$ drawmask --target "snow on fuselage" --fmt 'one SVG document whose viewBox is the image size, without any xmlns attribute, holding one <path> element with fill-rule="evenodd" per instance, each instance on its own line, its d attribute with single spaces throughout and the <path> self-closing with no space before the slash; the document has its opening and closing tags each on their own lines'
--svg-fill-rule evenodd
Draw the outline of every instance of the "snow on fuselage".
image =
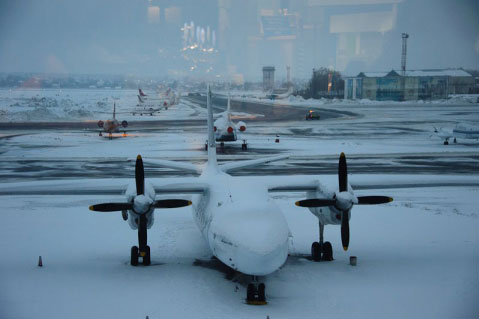
<svg viewBox="0 0 479 319">
<path fill-rule="evenodd" d="M 221 172 L 206 172 L 199 177 L 207 184 L 211 184 L 209 190 L 205 195 L 197 195 L 193 202 L 193 213 L 195 220 L 203 235 L 213 255 L 228 266 L 242 273 L 252 275 L 266 275 L 275 271 L 284 264 L 288 255 L 288 247 L 289 229 L 286 221 L 280 209 L 269 196 L 267 189 L 264 185 L 247 183 L 239 177 L 234 177 Z"/>
</svg>

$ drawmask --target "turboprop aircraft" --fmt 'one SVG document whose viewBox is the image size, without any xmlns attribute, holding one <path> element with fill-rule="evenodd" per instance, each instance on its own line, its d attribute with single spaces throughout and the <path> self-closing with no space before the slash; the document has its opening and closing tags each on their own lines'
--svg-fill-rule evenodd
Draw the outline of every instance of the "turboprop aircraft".
<svg viewBox="0 0 479 319">
<path fill-rule="evenodd" d="M 474 139 L 479 140 L 479 127 L 466 123 L 459 123 L 452 129 L 438 128 L 434 127 L 434 132 L 439 137 L 444 139 L 444 145 L 449 145 L 449 139 L 452 138 L 454 143 L 457 143 L 457 139 L 465 139 L 469 140 Z"/>
<path fill-rule="evenodd" d="M 104 135 L 101 133 L 108 133 L 109 139 L 112 139 L 112 134 L 115 133 L 119 133 L 121 129 L 122 132 L 123 130 L 123 137 L 127 136 L 126 135 L 126 128 L 128 127 L 128 123 L 125 119 L 120 123 L 116 118 L 116 102 L 115 104 L 114 102 L 112 119 L 108 119 L 104 121 L 100 120 L 97 123 L 98 127 L 102 129 L 104 129 L 103 130 L 99 132 L 99 137 L 100 136 Z"/>
<path fill-rule="evenodd" d="M 303 176 L 299 179 L 289 176 L 230 176 L 230 171 L 284 159 L 288 156 L 280 156 L 220 164 L 217 162 L 211 102 L 211 92 L 208 86 L 207 100 L 208 144 L 208 159 L 203 168 L 189 163 L 181 163 L 163 160 L 145 160 L 145 163 L 153 163 L 159 166 L 197 173 L 200 177 L 186 178 L 176 178 L 174 183 L 162 182 L 160 178 L 151 183 L 144 180 L 143 158 L 139 155 L 136 160 L 135 181 L 126 189 L 126 202 L 98 204 L 90 206 L 90 210 L 102 212 L 122 211 L 123 217 L 127 219 L 131 228 L 138 230 L 139 249 L 136 245 L 131 248 L 131 265 L 136 266 L 140 257 L 144 266 L 151 263 L 150 250 L 147 244 L 147 229 L 153 225 L 154 208 L 173 208 L 192 204 L 193 217 L 212 254 L 224 264 L 238 272 L 251 276 L 251 282 L 247 285 L 246 300 L 248 304 L 266 304 L 265 283 L 258 283 L 258 276 L 266 276 L 278 270 L 288 258 L 290 234 L 289 228 L 283 213 L 268 193 L 275 192 L 292 192 L 305 191 L 306 199 L 298 201 L 296 205 L 309 208 L 319 221 L 319 241 L 312 244 L 311 252 L 313 261 L 333 260 L 332 245 L 323 240 L 324 226 L 328 224 L 341 225 L 341 236 L 344 249 L 349 247 L 349 223 L 352 207 L 356 204 L 380 204 L 392 201 L 388 196 L 356 196 L 348 182 L 346 159 L 345 155 L 341 154 L 338 167 L 339 183 L 329 189 L 318 176 Z M 182 199 L 171 199 L 155 200 L 155 192 L 162 195 L 175 194 L 193 194 L 192 202 Z"/>
<path fill-rule="evenodd" d="M 238 136 L 238 132 L 245 132 L 246 128 L 246 124 L 241 121 L 235 124 L 231 118 L 231 114 L 230 97 L 228 96 L 227 104 L 227 108 L 225 112 L 221 113 L 215 121 L 213 129 L 216 142 L 220 142 L 221 147 L 224 147 L 224 142 L 233 142 L 237 140 Z M 247 150 L 247 141 L 243 139 L 242 150 Z M 205 150 L 208 150 L 208 141 L 205 144 Z"/>
</svg>

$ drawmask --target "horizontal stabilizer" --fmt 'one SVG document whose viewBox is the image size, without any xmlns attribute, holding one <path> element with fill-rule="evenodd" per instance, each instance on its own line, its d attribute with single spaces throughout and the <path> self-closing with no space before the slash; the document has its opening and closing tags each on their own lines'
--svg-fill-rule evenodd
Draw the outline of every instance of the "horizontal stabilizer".
<svg viewBox="0 0 479 319">
<path fill-rule="evenodd" d="M 285 159 L 289 157 L 289 155 L 280 155 L 282 156 L 271 157 L 258 159 L 241 161 L 225 163 L 225 164 L 220 165 L 221 170 L 224 172 L 228 172 L 239 169 L 247 167 L 251 167 L 256 166 L 263 164 L 281 160 Z"/>
<path fill-rule="evenodd" d="M 190 163 L 171 161 L 167 160 L 147 159 L 143 159 L 143 162 L 146 163 L 156 165 L 162 167 L 176 169 L 183 171 L 192 172 L 192 173 L 201 174 L 202 170 L 199 166 Z"/>
</svg>

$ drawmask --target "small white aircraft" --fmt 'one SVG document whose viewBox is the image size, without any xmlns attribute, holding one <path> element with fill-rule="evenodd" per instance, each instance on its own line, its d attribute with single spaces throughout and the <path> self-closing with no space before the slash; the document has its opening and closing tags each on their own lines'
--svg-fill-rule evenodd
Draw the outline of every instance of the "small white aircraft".
<svg viewBox="0 0 479 319">
<path fill-rule="evenodd" d="M 144 182 L 143 160 L 139 155 L 136 161 L 135 180 L 126 191 L 126 202 L 98 204 L 90 206 L 90 210 L 104 212 L 121 211 L 133 229 L 138 229 L 139 249 L 136 245 L 131 248 L 131 265 L 138 266 L 138 260 L 141 256 L 143 265 L 149 265 L 151 261 L 150 250 L 147 244 L 147 229 L 153 225 L 154 208 L 170 208 L 188 206 L 192 202 L 182 199 L 155 200 L 155 192 L 162 195 L 171 194 L 193 194 L 193 218 L 207 243 L 211 253 L 227 266 L 241 273 L 252 276 L 252 282 L 247 286 L 246 301 L 250 304 L 266 304 L 265 283 L 258 283 L 258 276 L 263 276 L 273 273 L 283 265 L 288 257 L 289 250 L 290 231 L 286 220 L 281 211 L 269 194 L 271 192 L 306 192 L 306 199 L 296 202 L 296 205 L 309 208 L 319 221 L 319 241 L 312 244 L 311 252 L 313 261 L 333 260 L 332 245 L 323 241 L 324 226 L 328 224 L 341 225 L 341 236 L 344 249 L 349 247 L 349 221 L 353 204 L 380 204 L 392 201 L 388 196 L 356 196 L 348 182 L 346 160 L 342 153 L 339 160 L 339 187 L 327 188 L 317 176 L 296 180 L 289 176 L 276 177 L 242 176 L 232 176 L 227 174 L 233 170 L 285 159 L 288 156 L 280 156 L 220 164 L 217 163 L 211 103 L 211 92 L 208 86 L 207 100 L 208 118 L 208 159 L 203 169 L 189 163 L 181 163 L 163 160 L 144 160 L 160 166 L 194 172 L 201 175 L 193 178 L 178 178 L 176 183 L 167 184 L 158 179 L 153 183 Z"/>
<path fill-rule="evenodd" d="M 214 131 L 215 141 L 220 143 L 221 147 L 224 147 L 224 142 L 235 142 L 238 138 L 238 131 L 242 133 L 246 131 L 246 124 L 241 121 L 235 124 L 232 120 L 231 108 L 230 97 L 228 96 L 227 104 L 227 108 L 225 112 L 220 113 L 214 123 Z M 243 139 L 242 150 L 247 150 L 247 141 Z M 208 141 L 205 144 L 205 150 L 208 150 Z"/>
<path fill-rule="evenodd" d="M 151 97 L 144 93 L 140 87 L 138 97 L 140 104 L 149 102 L 150 103 L 156 103 L 160 105 L 166 109 L 166 110 L 171 106 L 177 104 L 179 101 L 176 94 L 169 88 L 164 92 L 162 93 L 158 93 L 157 97 Z"/>
<path fill-rule="evenodd" d="M 103 133 L 108 133 L 109 139 L 112 139 L 112 134 L 114 133 L 118 133 L 123 130 L 123 135 L 121 136 L 125 137 L 126 135 L 126 128 L 128 127 L 128 123 L 125 119 L 121 122 L 119 122 L 116 118 L 116 103 L 114 103 L 113 110 L 113 114 L 111 119 L 108 119 L 104 121 L 100 120 L 97 123 L 98 127 L 102 129 L 104 129 L 103 130 L 99 132 L 99 136 L 103 136 L 102 132 Z"/>
<path fill-rule="evenodd" d="M 479 127 L 466 123 L 459 123 L 452 129 L 438 128 L 434 127 L 434 132 L 439 137 L 444 139 L 444 145 L 449 145 L 449 139 L 453 138 L 453 142 L 457 144 L 457 139 L 467 139 L 469 140 L 474 139 L 479 140 Z"/>
<path fill-rule="evenodd" d="M 144 115 L 150 114 L 148 115 L 152 116 L 156 113 L 158 113 L 163 109 L 157 106 L 159 102 L 157 101 L 158 102 L 145 101 L 139 94 L 138 97 L 139 102 L 131 112 L 133 116 L 134 115 L 138 114 L 142 116 L 142 115 L 146 114 Z"/>
</svg>

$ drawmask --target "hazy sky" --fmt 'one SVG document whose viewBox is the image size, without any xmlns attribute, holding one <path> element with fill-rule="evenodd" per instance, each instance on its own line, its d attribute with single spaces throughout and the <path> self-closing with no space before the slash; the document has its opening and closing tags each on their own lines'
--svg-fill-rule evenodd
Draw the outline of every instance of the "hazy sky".
<svg viewBox="0 0 479 319">
<path fill-rule="evenodd" d="M 291 64 L 293 76 L 301 77 L 310 74 L 311 69 L 323 66 L 335 67 L 346 73 L 365 71 L 383 71 L 400 67 L 401 32 L 409 32 L 407 69 L 459 67 L 479 69 L 479 1 L 473 0 L 383 0 L 360 0 L 354 5 L 352 0 L 339 0 L 332 5 L 329 0 L 182 0 L 178 1 L 166 0 L 77 0 L 0 0 L 0 72 L 105 73 L 133 73 L 138 75 L 177 76 L 191 75 L 239 74 L 248 79 L 260 79 L 261 66 L 270 61 L 280 70 Z M 329 24 L 337 15 L 377 12 L 392 12 L 392 28 L 385 31 L 365 31 L 357 35 L 333 33 Z M 287 7 L 297 21 L 294 40 L 270 40 L 262 38 L 261 15 L 277 12 L 278 7 Z M 184 52 L 185 44 L 199 43 L 202 48 L 215 50 L 211 53 Z M 194 22 L 192 38 L 185 40 L 181 26 Z M 312 23 L 316 33 L 311 33 L 307 27 Z M 310 3 L 319 4 L 311 10 Z M 342 44 L 346 51 L 341 57 Z M 201 42 L 201 29 L 204 34 Z"/>
</svg>

